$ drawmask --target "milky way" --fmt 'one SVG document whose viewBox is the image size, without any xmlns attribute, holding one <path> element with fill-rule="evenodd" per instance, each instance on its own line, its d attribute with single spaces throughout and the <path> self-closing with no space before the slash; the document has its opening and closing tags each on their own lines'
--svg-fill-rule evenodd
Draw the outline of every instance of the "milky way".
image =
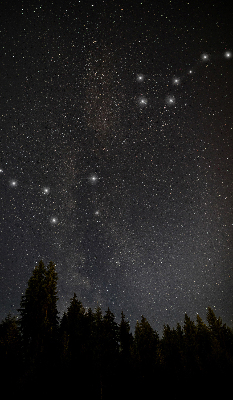
<svg viewBox="0 0 233 400">
<path fill-rule="evenodd" d="M 1 234 L 0 291 L 1 319 L 9 312 L 15 315 L 33 268 L 40 259 L 55 262 L 59 278 L 58 289 L 60 316 L 65 311 L 74 291 L 85 307 L 110 307 L 118 319 L 122 308 L 133 328 L 142 313 L 161 334 L 163 324 L 182 323 L 185 311 L 193 320 L 198 312 L 204 320 L 208 305 L 231 327 L 233 311 L 232 237 L 233 227 L 232 207 L 233 135 L 232 113 L 233 65 L 231 31 L 232 11 L 226 6 L 195 4 L 173 1 L 157 5 L 153 2 L 120 4 L 115 2 L 69 2 L 64 5 L 42 2 L 35 6 L 28 2 L 11 7 L 6 4 L 1 16 L 1 157 L 0 164 Z"/>
</svg>

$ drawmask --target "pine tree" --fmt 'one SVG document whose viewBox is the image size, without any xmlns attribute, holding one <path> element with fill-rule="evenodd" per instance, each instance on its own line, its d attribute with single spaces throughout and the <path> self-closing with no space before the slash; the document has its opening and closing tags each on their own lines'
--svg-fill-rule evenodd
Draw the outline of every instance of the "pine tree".
<svg viewBox="0 0 233 400">
<path fill-rule="evenodd" d="M 105 372 L 109 373 L 110 370 L 114 371 L 117 367 L 118 358 L 119 350 L 119 328 L 115 320 L 115 316 L 108 308 L 103 318 L 103 326 L 102 357 L 102 361 L 104 366 Z"/>
<path fill-rule="evenodd" d="M 222 324 L 222 320 L 219 316 L 219 318 L 216 317 L 214 311 L 210 308 L 212 307 L 208 307 L 207 312 L 207 320 L 210 330 L 211 328 L 212 333 L 215 337 L 219 339 L 221 335 L 220 333 L 221 331 Z"/>
<path fill-rule="evenodd" d="M 82 304 L 78 299 L 75 292 L 71 300 L 66 313 L 63 315 L 60 326 L 60 339 L 62 367 L 62 375 L 70 389 L 75 390 L 77 375 L 83 384 L 85 384 L 88 375 L 90 377 L 92 368 L 91 361 L 92 348 L 90 342 L 90 327 L 89 314 L 85 314 L 85 310 Z"/>
<path fill-rule="evenodd" d="M 211 331 L 212 343 L 212 367 L 213 373 L 224 376 L 223 375 L 227 376 L 230 371 L 231 377 L 233 372 L 233 334 L 231 330 L 225 324 L 223 325 L 221 317 L 217 318 L 214 312 L 209 306 L 207 312 L 207 319 L 210 331 Z"/>
<path fill-rule="evenodd" d="M 183 356 L 184 340 L 184 333 L 179 323 L 177 323 L 176 329 L 171 329 L 169 325 L 164 325 L 163 336 L 161 342 L 161 364 L 167 373 L 171 373 L 177 379 L 182 375 L 183 371 L 183 364 L 184 360 Z"/>
<path fill-rule="evenodd" d="M 199 368 L 199 362 L 197 348 L 197 339 L 196 341 L 197 330 L 195 324 L 186 313 L 185 315 L 183 331 L 184 329 L 184 350 L 185 364 L 185 368 L 186 372 L 189 376 L 196 375 L 197 372 Z"/>
<path fill-rule="evenodd" d="M 212 359 L 212 341 L 210 329 L 207 326 L 202 320 L 200 316 L 197 313 L 196 322 L 196 340 L 197 348 L 199 363 L 200 370 L 201 370 L 203 374 L 211 367 Z"/>
<path fill-rule="evenodd" d="M 58 277 L 55 269 L 55 265 L 53 262 L 49 262 L 49 264 L 46 270 L 45 271 L 45 278 L 44 283 L 46 290 L 46 296 L 45 307 L 44 312 L 46 316 L 46 323 L 47 331 L 48 329 L 51 333 L 56 331 L 58 326 L 58 322 L 57 299 L 58 301 L 57 292 L 57 285 Z"/>
<path fill-rule="evenodd" d="M 157 332 L 153 330 L 151 326 L 147 320 L 144 316 L 141 317 L 141 321 L 140 323 L 137 321 L 135 329 L 134 338 L 134 345 L 137 353 L 140 360 L 141 360 L 143 364 L 145 359 L 145 363 L 146 365 L 151 358 L 151 360 L 152 364 L 156 359 L 157 353 L 157 348 L 159 340 L 159 338 Z"/>
<path fill-rule="evenodd" d="M 119 339 L 119 328 L 116 322 L 115 321 L 115 317 L 113 313 L 111 312 L 109 308 L 108 308 L 103 318 L 103 331 L 105 342 L 104 348 L 107 349 L 111 359 L 111 357 L 115 357 L 118 352 L 119 348 L 119 343 L 118 345 Z"/>
<path fill-rule="evenodd" d="M 131 332 L 130 334 L 130 325 L 128 321 L 125 321 L 125 316 L 122 310 L 121 315 L 121 321 L 119 327 L 119 349 L 121 357 L 121 358 L 125 360 L 126 359 L 130 356 L 130 352 L 133 341 L 133 337 Z"/>
<path fill-rule="evenodd" d="M 85 310 L 81 302 L 81 301 L 78 300 L 77 297 L 76 293 L 74 293 L 73 297 L 70 302 L 70 305 L 67 312 L 68 320 L 70 320 L 71 323 L 75 323 L 76 324 L 79 318 L 84 315 L 85 311 Z"/>
<path fill-rule="evenodd" d="M 152 374 L 156 366 L 157 362 L 157 351 L 159 339 L 157 332 L 153 330 L 147 319 L 142 315 L 140 324 L 137 320 L 135 329 L 134 338 L 134 351 L 139 364 L 143 376 Z"/>
<path fill-rule="evenodd" d="M 69 339 L 69 352 L 72 358 L 72 362 L 76 362 L 81 356 L 82 352 L 83 341 L 85 340 L 84 334 L 85 316 L 84 317 L 85 312 L 84 308 L 81 302 L 77 298 L 75 292 L 74 295 L 70 302 L 70 305 L 65 316 L 66 318 L 66 327 L 65 329 Z M 63 323 L 64 325 L 64 320 Z"/>
<path fill-rule="evenodd" d="M 133 336 L 130 332 L 130 326 L 129 322 L 125 320 L 125 316 L 122 310 L 121 315 L 121 320 L 119 326 L 119 374 L 118 372 L 119 379 L 125 389 L 124 390 L 126 396 L 129 397 L 132 395 L 133 377 L 132 370 L 133 372 L 133 361 L 131 355 L 133 343 Z M 126 394 L 128 389 L 128 395 Z M 120 392 L 119 397 L 120 399 Z"/>
<path fill-rule="evenodd" d="M 33 271 L 32 275 L 29 280 L 27 288 L 24 296 L 22 296 L 19 312 L 20 312 L 20 326 L 26 358 L 30 358 L 32 362 L 38 361 L 41 355 L 47 355 L 53 351 L 57 332 L 58 322 L 57 299 L 57 275 L 54 264 L 51 261 L 46 269 L 43 262 L 41 260 Z"/>
<path fill-rule="evenodd" d="M 137 321 L 135 328 L 134 337 L 133 349 L 132 349 L 134 365 L 134 369 L 135 379 L 137 379 L 140 396 L 149 397 L 152 390 L 152 386 L 154 385 L 154 379 L 157 374 L 158 360 L 158 352 L 159 338 L 157 332 L 153 330 L 146 318 L 143 315 L 141 318 L 141 322 Z"/>
</svg>

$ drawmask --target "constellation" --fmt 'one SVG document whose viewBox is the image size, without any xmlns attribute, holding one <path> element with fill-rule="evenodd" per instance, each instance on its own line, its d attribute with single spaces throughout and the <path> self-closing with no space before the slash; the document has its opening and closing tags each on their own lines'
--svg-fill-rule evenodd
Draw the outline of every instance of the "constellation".
<svg viewBox="0 0 233 400">
<path fill-rule="evenodd" d="M 186 79 L 188 75 L 193 75 L 197 67 L 206 64 L 212 60 L 215 60 L 220 58 L 231 59 L 232 57 L 232 52 L 228 50 L 226 50 L 223 54 L 215 56 L 215 55 L 212 56 L 208 53 L 203 53 L 201 54 L 199 59 L 194 67 L 187 70 L 186 74 L 182 76 L 174 76 L 172 77 L 170 82 L 173 87 L 177 87 L 181 85 L 185 78 Z M 176 98 L 174 94 L 164 95 L 164 103 L 170 107 L 170 106 L 174 106 L 176 103 Z M 141 93 L 139 97 L 137 99 L 137 104 L 138 104 L 140 108 L 145 108 L 148 104 L 148 100 L 147 96 L 142 93 Z M 136 81 L 139 83 L 143 83 L 146 79 L 151 80 L 151 77 L 148 77 L 144 74 L 140 73 L 136 75 Z M 158 77 L 156 74 L 156 79 L 158 79 Z M 161 74 L 158 75 L 161 76 Z M 155 79 L 154 77 L 153 80 Z"/>
<path fill-rule="evenodd" d="M 54 190 L 48 185 L 44 186 L 43 186 L 39 184 L 37 185 L 28 184 L 19 182 L 21 181 L 14 178 L 9 179 L 9 177 L 7 181 L 8 183 L 8 187 L 9 187 L 16 190 L 17 189 L 19 190 L 26 187 L 31 189 L 33 188 L 43 196 L 48 198 L 48 197 L 52 196 L 53 199 Z M 92 185 L 96 185 L 99 179 L 98 175 L 95 173 L 93 173 L 88 176 L 84 178 L 80 178 L 83 180 Z M 55 212 L 52 216 L 49 217 L 49 221 L 51 225 L 58 225 L 59 223 L 59 219 L 56 214 L 56 210 Z M 0 167 L 0 175 L 4 176 L 5 174 L 4 169 Z M 100 212 L 98 209 L 94 212 L 94 216 L 100 216 Z"/>
</svg>

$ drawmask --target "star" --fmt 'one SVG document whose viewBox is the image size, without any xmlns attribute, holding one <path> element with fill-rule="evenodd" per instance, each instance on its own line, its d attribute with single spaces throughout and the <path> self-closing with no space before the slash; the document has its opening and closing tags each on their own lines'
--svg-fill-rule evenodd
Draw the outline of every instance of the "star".
<svg viewBox="0 0 233 400">
<path fill-rule="evenodd" d="M 54 225 L 58 223 L 58 218 L 56 217 L 51 217 L 50 219 L 50 223 Z"/>
<path fill-rule="evenodd" d="M 44 187 L 42 190 L 43 194 L 49 194 L 50 192 L 50 188 L 48 187 Z"/>
<path fill-rule="evenodd" d="M 148 102 L 148 100 L 144 97 L 140 97 L 138 101 L 139 105 L 142 107 L 146 106 Z"/>
<path fill-rule="evenodd" d="M 172 81 L 173 85 L 179 85 L 180 83 L 180 78 L 178 78 L 174 77 Z"/>
<path fill-rule="evenodd" d="M 172 95 L 168 95 L 170 96 L 167 96 L 165 100 L 167 105 L 170 105 L 171 106 L 175 104 L 175 97 Z"/>
<path fill-rule="evenodd" d="M 137 79 L 138 82 L 143 82 L 144 80 L 144 75 L 142 74 L 138 74 L 136 79 Z"/>
<path fill-rule="evenodd" d="M 98 177 L 96 174 L 91 174 L 88 179 L 90 180 L 88 181 L 92 184 L 96 184 L 99 178 Z"/>
<path fill-rule="evenodd" d="M 232 53 L 230 51 L 226 51 L 224 54 L 224 57 L 229 59 L 230 58 L 232 57 Z"/>
<path fill-rule="evenodd" d="M 208 61 L 209 59 L 209 55 L 207 53 L 203 53 L 201 56 L 202 61 Z"/>
<path fill-rule="evenodd" d="M 11 188 L 12 187 L 16 187 L 18 184 L 19 183 L 15 180 L 11 180 L 10 183 Z"/>
</svg>

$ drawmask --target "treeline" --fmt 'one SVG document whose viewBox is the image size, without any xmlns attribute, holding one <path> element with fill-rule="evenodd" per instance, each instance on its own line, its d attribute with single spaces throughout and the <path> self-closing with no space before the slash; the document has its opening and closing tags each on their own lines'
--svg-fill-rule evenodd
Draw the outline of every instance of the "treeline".
<svg viewBox="0 0 233 400">
<path fill-rule="evenodd" d="M 41 260 L 33 271 L 25 293 L 21 300 L 18 318 L 8 315 L 0 325 L 0 357 L 2 389 L 7 388 L 6 394 L 21 394 L 30 397 L 37 395 L 70 395 L 78 399 L 142 399 L 155 399 L 159 396 L 176 399 L 185 395 L 190 398 L 223 395 L 233 381 L 233 330 L 223 324 L 221 318 L 217 318 L 212 309 L 207 308 L 207 326 L 198 314 L 195 323 L 185 314 L 183 327 L 178 323 L 175 329 L 165 325 L 161 339 L 144 316 L 136 324 L 134 334 L 130 333 L 130 326 L 122 311 L 120 323 L 116 323 L 114 314 L 109 309 L 103 314 L 101 308 L 86 311 L 75 293 L 71 300 L 67 311 L 59 320 L 57 308 L 57 275 L 54 264 L 50 262 L 47 268 Z"/>
</svg>

